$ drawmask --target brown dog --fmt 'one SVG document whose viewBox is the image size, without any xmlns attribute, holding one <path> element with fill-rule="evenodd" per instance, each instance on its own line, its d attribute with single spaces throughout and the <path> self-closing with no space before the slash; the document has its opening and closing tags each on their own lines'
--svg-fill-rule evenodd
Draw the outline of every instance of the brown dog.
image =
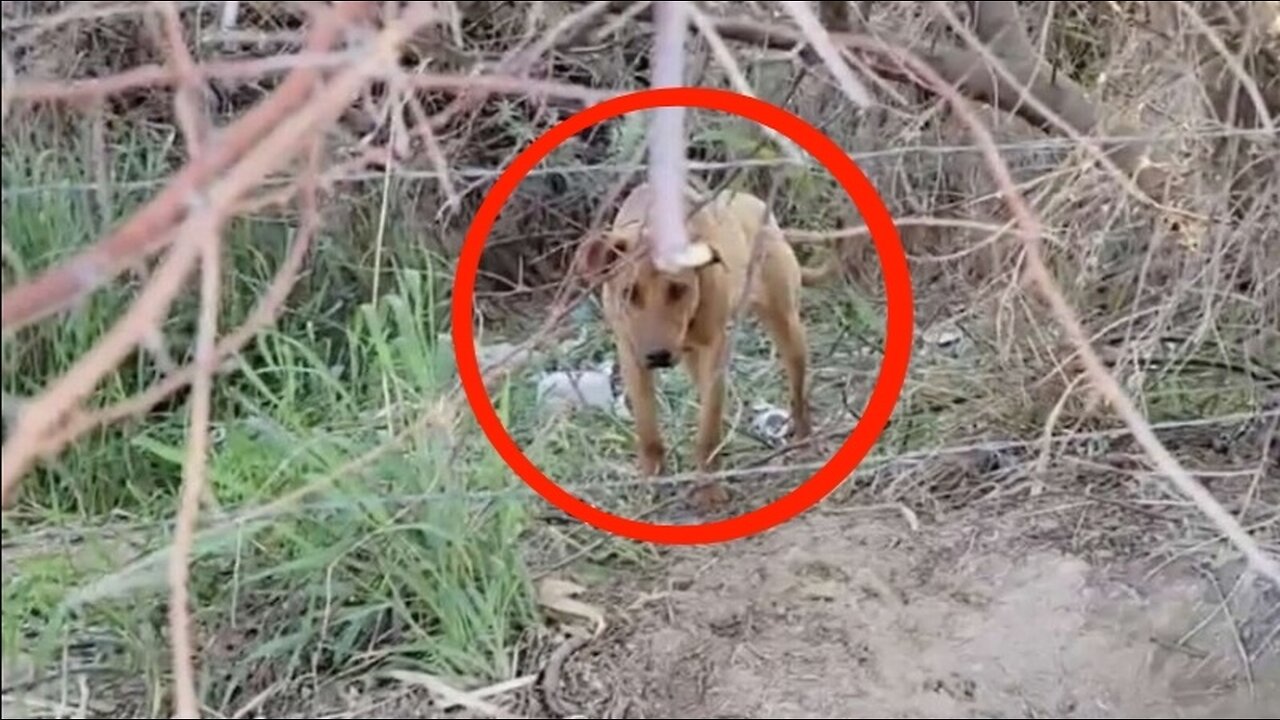
<svg viewBox="0 0 1280 720">
<path fill-rule="evenodd" d="M 652 197 L 648 184 L 641 184 L 626 197 L 608 231 L 579 248 L 579 262 L 588 275 L 606 274 L 601 296 L 605 318 L 614 335 L 620 369 L 637 428 L 640 471 L 647 476 L 663 472 L 666 452 L 658 429 L 652 373 L 683 363 L 698 389 L 700 405 L 695 457 L 700 473 L 713 469 L 720 442 L 725 389 L 723 356 L 729 323 L 739 303 L 757 234 L 761 244 L 749 291 L 748 306 L 773 339 L 789 381 L 793 439 L 804 439 L 811 431 L 808 397 L 808 357 L 806 333 L 800 315 L 800 287 L 819 281 L 824 274 L 801 267 L 775 218 L 762 200 L 748 193 L 725 191 L 701 206 L 687 222 L 692 257 L 699 259 L 691 266 L 674 273 L 661 273 L 649 258 L 650 231 L 646 224 L 647 209 Z M 724 489 L 714 482 L 697 493 L 700 504 L 718 505 L 728 499 Z M 691 188 L 686 188 L 687 209 L 699 205 L 703 199 Z"/>
</svg>

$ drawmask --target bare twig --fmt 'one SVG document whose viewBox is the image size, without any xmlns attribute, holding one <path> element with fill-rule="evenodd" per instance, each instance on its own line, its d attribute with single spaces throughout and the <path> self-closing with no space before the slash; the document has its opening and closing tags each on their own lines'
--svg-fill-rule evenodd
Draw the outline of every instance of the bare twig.
<svg viewBox="0 0 1280 720">
<path fill-rule="evenodd" d="M 1078 84 L 1061 74 L 1037 73 L 1035 65 L 999 62 L 991 50 L 979 43 L 978 49 L 947 47 L 926 53 L 928 67 L 962 90 L 964 96 L 1018 114 L 1044 131 L 1058 131 L 1074 140 L 1102 165 L 1131 194 L 1146 203 L 1170 213 L 1188 215 L 1184 211 L 1162 205 L 1158 200 L 1169 177 L 1161 164 L 1151 158 L 1158 153 L 1157 142 L 1125 127 L 1109 148 L 1085 136 L 1097 130 L 1102 123 L 1099 111 Z M 805 41 L 804 33 L 750 19 L 714 19 L 714 24 L 724 38 L 790 50 Z M 844 33 L 828 33 L 837 44 L 872 57 L 887 57 L 886 51 L 899 49 L 873 37 Z M 902 65 L 882 62 L 875 70 L 895 79 L 916 82 L 915 73 L 904 72 Z M 940 14 L 955 16 L 942 3 L 931 7 Z M 969 28 L 957 27 L 957 33 L 973 35 Z M 1056 99 L 1053 107 L 1041 100 L 1042 96 Z"/>
<path fill-rule="evenodd" d="M 175 98 L 175 114 L 186 141 L 190 158 L 197 159 L 204 143 L 205 129 L 205 119 L 201 109 L 202 82 L 195 61 L 185 43 L 179 12 L 174 2 L 170 1 L 158 4 L 172 58 L 174 71 L 180 82 Z"/>
<path fill-rule="evenodd" d="M 813 48 L 835 77 L 839 86 L 848 99 L 860 108 L 870 107 L 873 103 L 871 94 L 864 84 L 854 76 L 849 64 L 845 62 L 830 35 L 806 3 L 784 1 L 779 3 L 797 24 Z"/>
<path fill-rule="evenodd" d="M 96 20 L 149 11 L 153 4 L 149 2 L 123 2 L 109 4 L 103 3 L 101 7 L 93 7 L 99 3 L 75 4 L 67 5 L 55 12 L 24 17 L 20 15 L 16 17 L 5 18 L 5 29 L 9 30 L 24 29 L 25 31 L 18 39 L 18 44 L 29 44 L 43 31 L 65 24 L 81 20 Z"/>
<path fill-rule="evenodd" d="M 649 225 L 653 228 L 651 252 L 655 266 L 664 271 L 673 271 L 685 266 L 689 246 L 683 205 L 686 182 L 684 120 L 685 110 L 683 106 L 654 108 L 648 138 L 650 161 L 649 183 L 653 190 Z M 655 88 L 683 86 L 684 44 L 687 26 L 687 13 L 685 0 L 658 3 L 654 10 L 655 19 L 651 85 Z"/>
<path fill-rule="evenodd" d="M 225 0 L 220 17 L 220 28 L 224 31 L 230 31 L 235 29 L 239 17 L 240 3 L 236 0 Z"/>
<path fill-rule="evenodd" d="M 220 281 L 220 239 L 214 230 L 217 222 L 209 222 L 208 231 L 199 239 L 201 266 L 200 316 L 198 321 L 191 417 L 183 470 L 183 482 L 174 538 L 174 549 L 169 562 L 170 590 L 169 618 L 175 690 L 175 718 L 200 718 L 199 704 L 195 683 L 193 634 L 189 606 L 188 567 L 201 500 L 205 490 L 206 458 L 209 436 L 212 386 L 217 362 L 215 343 L 217 333 Z"/>
<path fill-rule="evenodd" d="M 9 110 L 11 105 L 13 88 L 15 82 L 13 65 L 7 49 L 0 48 L 0 125 L 7 119 Z"/>
<path fill-rule="evenodd" d="M 1258 120 L 1267 131 L 1274 135 L 1277 129 L 1269 107 L 1252 75 L 1246 70 L 1241 61 L 1225 44 L 1216 29 L 1209 24 L 1196 8 L 1179 2 L 1176 6 L 1205 37 L 1209 44 L 1236 77 L 1255 106 Z M 1280 24 L 1280 14 L 1276 20 Z"/>
<path fill-rule="evenodd" d="M 519 78 L 524 78 L 533 66 L 536 60 L 549 49 L 566 33 L 570 32 L 610 9 L 612 3 L 607 0 L 595 0 L 577 11 L 568 15 L 550 29 L 536 42 L 503 58 L 493 70 L 491 74 L 500 75 L 515 72 L 519 72 Z M 484 95 L 480 93 L 469 93 L 465 91 L 432 118 L 432 127 L 438 129 L 452 122 L 458 115 L 471 109 Z"/>
<path fill-rule="evenodd" d="M 1034 47 L 1022 26 L 1016 3 L 1012 0 L 983 0 L 971 3 L 973 22 L 977 34 L 985 43 L 994 48 L 999 48 L 1001 55 L 1010 60 L 1036 62 L 1037 58 Z"/>
<path fill-rule="evenodd" d="M 893 218 L 896 227 L 925 227 L 962 228 L 997 234 L 1007 232 L 1007 226 L 994 223 L 956 218 L 916 217 Z M 828 231 L 816 231 L 784 229 L 784 234 L 790 243 L 812 243 L 870 235 L 870 230 L 865 225 Z"/>
<path fill-rule="evenodd" d="M 950 8 L 940 4 L 930 8 L 946 19 L 953 30 L 970 44 L 970 50 L 955 49 L 941 55 L 929 66 L 956 87 L 966 89 L 969 95 L 1020 115 L 1046 130 L 1057 130 L 1073 140 L 1092 157 L 1133 197 L 1159 210 L 1202 220 L 1193 213 L 1162 203 L 1176 177 L 1165 167 L 1166 162 L 1155 159 L 1161 150 L 1152 142 L 1124 143 L 1107 149 L 1086 135 L 1104 122 L 1100 111 L 1087 97 L 1083 89 L 1060 73 L 1040 72 L 1040 65 L 1021 26 L 1015 3 L 982 3 L 988 23 L 980 26 L 978 35 L 964 25 Z M 990 43 L 997 38 L 1013 47 L 1008 50 L 1002 45 L 998 55 Z M 1055 98 L 1053 105 L 1041 98 Z M 991 13 L 996 6 L 1001 12 Z"/>
<path fill-rule="evenodd" d="M 686 6 L 691 21 L 705 39 L 738 93 L 751 97 L 756 97 L 742 70 L 713 24 L 695 4 L 690 3 Z M 799 165 L 807 164 L 805 157 L 789 138 L 768 126 L 762 126 L 763 131 L 774 140 L 786 155 Z"/>
<path fill-rule="evenodd" d="M 152 64 L 139 66 L 108 76 L 66 81 L 24 80 L 15 82 L 10 90 L 13 100 L 29 103 L 47 103 L 63 101 L 82 101 L 91 102 L 127 91 L 146 88 L 179 85 L 185 80 L 182 74 L 169 66 Z M 344 52 L 304 51 L 300 53 L 259 58 L 214 60 L 195 66 L 195 77 L 199 80 L 243 80 L 260 78 L 283 72 L 304 69 L 312 71 L 338 68 L 350 63 L 351 56 Z"/>
<path fill-rule="evenodd" d="M 317 68 L 303 66 L 289 76 L 271 96 L 221 133 L 220 140 L 197 160 L 186 165 L 163 190 L 113 232 L 85 250 L 31 279 L 5 290 L 0 301 L 0 322 L 6 335 L 69 307 L 80 298 L 113 278 L 126 267 L 156 252 L 171 241 L 170 229 L 183 214 L 190 199 L 203 186 L 226 169 L 284 118 L 297 111 L 300 104 L 305 101 L 319 73 Z M 332 45 L 345 25 L 365 12 L 371 2 L 346 2 L 319 14 L 307 44 L 309 52 L 320 52 Z"/>
<path fill-rule="evenodd" d="M 498 93 L 506 93 L 524 96 L 547 96 L 593 103 L 609 98 L 618 93 L 552 81 L 494 75 L 478 76 L 466 76 L 432 73 L 419 73 L 406 76 L 407 85 L 421 89 L 446 90 L 468 90 L 479 91 L 480 96 Z"/>
<path fill-rule="evenodd" d="M 420 129 L 430 162 L 440 178 L 441 186 L 447 199 L 447 205 L 441 210 L 456 210 L 460 205 L 461 199 L 450 171 L 449 164 L 428 116 L 419 99 L 411 94 L 408 98 L 408 108 L 414 119 L 416 127 Z M 388 163 L 388 171 L 396 165 L 393 163 Z"/>
<path fill-rule="evenodd" d="M 422 686 L 439 698 L 439 704 L 447 706 L 460 706 L 488 717 L 518 720 L 521 716 L 473 694 L 456 689 L 435 676 L 425 673 L 403 670 L 389 670 L 385 675 L 403 683 Z"/>
</svg>

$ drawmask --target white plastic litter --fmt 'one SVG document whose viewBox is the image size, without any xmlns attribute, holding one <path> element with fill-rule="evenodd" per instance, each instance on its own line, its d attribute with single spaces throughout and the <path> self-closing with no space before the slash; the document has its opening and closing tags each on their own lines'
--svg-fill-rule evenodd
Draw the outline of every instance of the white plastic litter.
<svg viewBox="0 0 1280 720">
<path fill-rule="evenodd" d="M 617 412 L 617 399 L 611 363 L 606 362 L 597 369 L 547 372 L 539 380 L 537 392 L 539 406 L 544 409 L 560 412 L 591 408 Z"/>
<path fill-rule="evenodd" d="M 960 330 L 949 324 L 946 324 L 930 329 L 922 334 L 922 338 L 929 349 L 922 348 L 921 353 L 933 351 L 942 353 L 952 357 L 957 357 L 961 355 L 966 346 L 966 337 Z"/>
<path fill-rule="evenodd" d="M 501 342 L 488 346 L 478 346 L 477 351 L 477 360 L 482 372 L 486 372 L 504 361 L 510 366 L 516 366 L 531 359 L 532 355 L 528 349 L 523 349 L 512 343 Z"/>
<path fill-rule="evenodd" d="M 521 348 L 515 344 L 504 342 L 498 342 L 491 345 L 482 345 L 476 342 L 475 347 L 477 363 L 481 372 L 486 373 L 500 363 L 505 363 L 505 367 L 509 370 L 533 359 L 537 356 L 526 348 Z M 437 341 L 440 347 L 450 354 L 454 353 L 452 333 L 437 333 Z"/>
<path fill-rule="evenodd" d="M 633 420 L 625 393 L 617 393 L 613 406 L 613 410 L 616 416 L 626 421 Z"/>
<path fill-rule="evenodd" d="M 751 424 L 754 433 L 772 446 L 778 446 L 784 443 L 791 424 L 791 417 L 788 411 L 763 401 L 757 401 L 751 406 L 754 414 Z"/>
</svg>

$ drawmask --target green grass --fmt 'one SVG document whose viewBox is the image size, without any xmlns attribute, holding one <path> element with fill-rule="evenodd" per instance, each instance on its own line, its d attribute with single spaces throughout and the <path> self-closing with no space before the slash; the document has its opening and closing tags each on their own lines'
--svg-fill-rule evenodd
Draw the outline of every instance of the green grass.
<svg viewBox="0 0 1280 720">
<path fill-rule="evenodd" d="M 413 249 L 408 229 L 391 225 L 385 239 L 390 267 L 379 298 L 368 300 L 369 279 L 349 256 L 328 252 L 332 237 L 322 237 L 281 324 L 250 344 L 241 371 L 221 379 L 215 392 L 215 437 L 207 476 L 220 505 L 234 517 L 308 484 L 323 486 L 296 505 L 259 523 L 206 525 L 193 565 L 192 586 L 198 641 L 214 649 L 202 653 L 202 687 L 208 704 L 223 708 L 265 689 L 264 683 L 301 684 L 376 665 L 394 664 L 457 678 L 464 684 L 510 677 L 513 644 L 539 617 L 519 541 L 529 527 L 528 494 L 478 435 L 435 424 L 362 467 L 349 466 L 430 412 L 453 387 L 452 356 L 436 344 L 444 264 Z M 91 434 L 25 479 L 18 507 L 5 516 L 4 657 L 57 666 L 66 642 L 90 640 L 94 661 L 131 677 L 120 700 L 131 712 L 163 712 L 169 669 L 164 562 L 181 479 L 187 417 L 183 402 L 134 424 Z M 86 180 L 76 138 L 5 148 L 3 232 L 16 277 L 48 265 L 93 239 L 99 227 L 90 193 L 79 191 L 8 192 L 13 189 Z M 124 282 L 102 291 L 67 316 L 25 331 L 4 346 L 4 390 L 9 397 L 32 395 L 92 345 L 129 301 L 131 291 Z M 222 326 L 229 329 L 246 314 L 286 252 L 292 231 L 278 220 L 240 220 L 230 228 Z M 93 402 L 107 404 L 134 393 L 157 376 L 148 356 L 136 355 L 102 385 Z M 133 163 L 115 168 L 117 182 L 155 177 L 162 160 L 139 158 L 155 145 L 136 138 L 116 149 Z M 194 297 L 186 296 L 166 330 L 179 363 L 190 345 Z M 370 215 L 354 213 L 349 225 L 327 231 L 373 242 Z M 119 192 L 117 218 L 138 201 Z"/>
</svg>

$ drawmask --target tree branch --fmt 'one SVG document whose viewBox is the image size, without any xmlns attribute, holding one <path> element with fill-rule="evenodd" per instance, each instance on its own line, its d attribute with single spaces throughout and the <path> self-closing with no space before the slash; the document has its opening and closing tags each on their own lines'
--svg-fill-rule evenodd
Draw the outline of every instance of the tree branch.
<svg viewBox="0 0 1280 720">
<path fill-rule="evenodd" d="M 244 154 L 284 118 L 296 112 L 308 98 L 314 82 L 319 78 L 319 68 L 303 66 L 291 74 L 270 97 L 222 132 L 219 141 L 176 174 L 165 188 L 112 233 L 64 262 L 5 291 L 0 299 L 0 325 L 6 335 L 71 306 L 80 298 L 111 280 L 126 268 L 152 255 L 172 241 L 171 230 L 185 213 L 188 200 Z M 319 13 L 303 53 L 317 53 L 325 51 L 336 42 L 342 29 L 351 21 L 366 12 L 373 3 L 348 1 Z"/>
<path fill-rule="evenodd" d="M 1073 135 L 1079 138 L 1096 132 L 1101 122 L 1101 113 L 1079 84 L 1036 63 L 1034 58 L 1024 61 L 1005 59 L 1003 73 L 992 68 L 981 52 L 962 48 L 946 48 L 932 52 L 915 51 L 915 55 L 968 98 L 1017 115 L 1045 132 Z M 1164 168 L 1163 153 L 1156 144 L 1144 140 L 1129 139 L 1091 143 L 1142 193 L 1159 202 L 1167 194 L 1166 185 L 1169 177 Z M 724 39 L 777 49 L 793 49 L 806 40 L 798 30 L 752 20 L 715 19 L 716 28 Z M 883 44 L 873 38 L 842 33 L 830 33 L 833 41 L 850 49 L 868 54 L 875 69 L 889 79 L 912 83 L 936 93 L 929 85 L 903 65 L 885 60 Z M 1115 135 L 1138 136 L 1138 128 L 1118 123 L 1113 129 Z M 1030 88 L 1029 96 L 1020 86 Z"/>
<path fill-rule="evenodd" d="M 649 225 L 653 228 L 651 253 L 655 264 L 660 270 L 673 271 L 682 267 L 689 245 L 684 219 L 684 190 L 686 183 L 684 120 L 685 108 L 681 106 L 654 108 L 648 141 L 650 159 L 649 184 L 653 191 Z M 687 8 L 682 0 L 657 3 L 654 12 L 655 40 L 653 48 L 651 87 L 683 86 L 684 44 L 688 21 Z"/>
<path fill-rule="evenodd" d="M 806 37 L 814 51 L 833 74 L 841 90 L 850 101 L 861 108 L 869 107 L 873 102 L 869 91 L 853 74 L 848 63 L 844 61 L 837 47 L 828 31 L 810 9 L 804 3 L 792 2 L 782 2 L 783 8 L 792 18 Z M 836 18 L 838 22 L 848 22 L 846 7 L 844 16 Z"/>
<path fill-rule="evenodd" d="M 967 2 L 973 18 L 974 30 L 979 38 L 994 51 L 1004 59 L 1035 63 L 1036 53 L 1022 22 L 1015 2 L 1007 0 L 983 0 L 978 2 Z"/>
</svg>

